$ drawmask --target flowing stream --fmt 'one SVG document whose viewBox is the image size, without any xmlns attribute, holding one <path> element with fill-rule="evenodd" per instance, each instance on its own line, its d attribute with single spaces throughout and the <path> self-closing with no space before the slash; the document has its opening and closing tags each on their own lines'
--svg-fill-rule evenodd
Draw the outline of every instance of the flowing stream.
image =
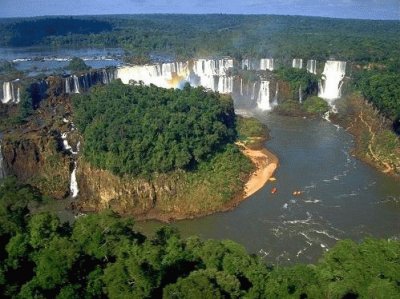
<svg viewBox="0 0 400 299">
<path fill-rule="evenodd" d="M 315 120 L 281 117 L 260 111 L 270 109 L 276 102 L 278 95 L 270 99 L 268 81 L 262 81 L 259 91 L 255 83 L 244 86 L 240 79 L 237 91 L 242 97 L 246 93 L 250 99 L 257 102 L 259 109 L 247 112 L 254 114 L 271 129 L 271 139 L 266 144 L 267 148 L 276 153 L 281 163 L 276 173 L 277 181 L 269 183 L 231 212 L 217 214 L 193 220 L 180 221 L 170 224 L 178 228 L 184 237 L 195 234 L 203 238 L 232 239 L 244 245 L 250 253 L 257 253 L 270 263 L 314 262 L 340 239 L 349 238 L 357 240 L 370 236 L 385 238 L 400 238 L 400 182 L 382 174 L 351 156 L 353 138 L 342 129 L 322 119 Z M 52 70 L 65 67 L 72 56 L 86 56 L 86 62 L 93 67 L 102 67 L 120 64 L 120 51 L 105 50 L 100 52 L 88 50 L 84 53 L 67 51 L 62 53 L 45 52 L 41 49 L 33 53 L 31 48 L 25 51 L 5 49 L 0 57 L 14 61 L 21 70 L 33 68 Z M 168 63 L 158 67 L 127 67 L 118 69 L 119 77 L 128 84 L 130 79 L 140 79 L 164 87 L 178 86 L 180 81 L 188 76 L 184 63 Z M 223 59 L 216 61 L 200 59 L 195 62 L 195 76 L 189 80 L 195 83 L 224 93 L 233 91 L 233 79 L 226 75 L 226 69 L 233 65 L 230 59 Z M 320 85 L 320 94 L 330 101 L 340 96 L 340 88 L 346 66 L 345 62 L 331 61 L 325 64 L 323 80 Z M 53 202 L 51 209 L 59 214 L 62 220 L 70 220 L 74 217 L 70 212 L 65 210 L 65 205 L 71 202 L 69 200 Z M 274 69 L 274 59 L 263 59 L 254 64 L 249 60 L 244 61 L 243 67 L 250 69 Z M 138 222 L 135 227 L 147 234 L 151 234 L 163 224 L 157 221 Z M 75 178 L 76 160 L 71 175 L 71 195 L 77 195 L 78 191 Z M 72 82 L 66 81 L 66 92 L 79 92 L 77 79 Z M 19 99 L 17 95 L 12 96 L 12 85 L 3 87 L 6 100 Z M 308 72 L 316 72 L 316 61 L 307 61 Z M 293 59 L 293 67 L 302 68 L 303 63 L 302 59 Z M 293 191 L 303 191 L 301 196 L 292 196 Z M 278 189 L 275 195 L 270 192 L 273 187 Z M 34 60 L 35 55 L 43 58 Z M 215 76 L 221 77 L 217 82 Z"/>
<path fill-rule="evenodd" d="M 202 238 L 231 239 L 243 244 L 250 253 L 257 253 L 271 263 L 314 262 L 340 239 L 350 238 L 356 240 L 371 236 L 383 238 L 400 238 L 400 183 L 394 179 L 378 172 L 369 166 L 352 157 L 351 152 L 353 145 L 353 138 L 343 130 L 323 120 L 313 120 L 283 117 L 264 113 L 256 115 L 260 120 L 267 124 L 271 131 L 271 140 L 266 143 L 267 147 L 279 156 L 280 165 L 276 173 L 277 181 L 269 183 L 234 210 L 226 213 L 219 213 L 199 219 L 180 221 L 170 224 L 179 229 L 184 237 L 195 234 Z M 156 221 L 148 221 L 136 224 L 143 233 L 150 234 L 163 224 Z M 291 195 L 296 189 L 304 192 L 299 196 Z M 269 192 L 274 186 L 279 191 L 274 195 Z"/>
</svg>

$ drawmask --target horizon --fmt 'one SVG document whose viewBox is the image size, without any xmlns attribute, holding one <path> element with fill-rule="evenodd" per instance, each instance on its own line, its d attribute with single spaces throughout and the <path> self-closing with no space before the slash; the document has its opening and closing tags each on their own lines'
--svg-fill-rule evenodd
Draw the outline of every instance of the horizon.
<svg viewBox="0 0 400 299">
<path fill-rule="evenodd" d="M 327 16 L 306 15 L 286 14 L 267 14 L 261 13 L 257 14 L 245 13 L 121 13 L 117 14 L 88 14 L 66 15 L 61 14 L 59 15 L 54 14 L 44 15 L 39 15 L 23 17 L 22 16 L 6 17 L 0 16 L 0 19 L 28 19 L 51 18 L 69 18 L 71 17 L 76 18 L 83 17 L 81 18 L 90 17 L 120 17 L 125 16 L 129 17 L 134 16 L 152 16 L 156 15 L 165 16 L 200 16 L 205 15 L 212 16 L 210 15 L 221 16 L 266 16 L 289 17 L 296 17 L 313 18 L 328 19 L 343 20 L 366 21 L 372 21 L 395 22 L 400 22 L 400 19 L 378 19 L 356 18 L 350 18 Z"/>
<path fill-rule="evenodd" d="M 315 17 L 341 19 L 372 20 L 379 20 L 400 21 L 400 5 L 399 0 L 320 0 L 311 2 L 306 0 L 272 0 L 268 2 L 259 0 L 240 1 L 236 0 L 220 0 L 216 2 L 209 0 L 198 0 L 188 3 L 177 0 L 116 0 L 112 4 L 99 0 L 94 0 L 89 3 L 84 0 L 76 0 L 73 6 L 68 3 L 59 3 L 55 4 L 50 0 L 21 0 L 17 3 L 13 0 L 3 0 L 0 4 L 0 18 L 18 18 L 75 16 L 140 15 L 245 15 L 253 16 L 262 15 L 294 16 Z"/>
</svg>

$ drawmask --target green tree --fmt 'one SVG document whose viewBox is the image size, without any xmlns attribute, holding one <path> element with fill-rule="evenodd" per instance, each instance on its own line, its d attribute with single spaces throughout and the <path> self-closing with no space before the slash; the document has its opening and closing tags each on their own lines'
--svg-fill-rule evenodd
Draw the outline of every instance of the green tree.
<svg viewBox="0 0 400 299">
<path fill-rule="evenodd" d="M 87 71 L 91 68 L 88 66 L 87 66 L 83 59 L 82 59 L 78 57 L 73 57 L 69 63 L 67 67 L 67 68 L 73 72 L 80 72 Z"/>
</svg>

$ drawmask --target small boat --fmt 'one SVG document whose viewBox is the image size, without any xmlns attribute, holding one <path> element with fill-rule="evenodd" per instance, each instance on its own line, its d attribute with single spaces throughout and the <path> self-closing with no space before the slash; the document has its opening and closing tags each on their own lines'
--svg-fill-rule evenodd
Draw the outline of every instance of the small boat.
<svg viewBox="0 0 400 299">
<path fill-rule="evenodd" d="M 269 177 L 269 181 L 276 181 L 276 178 L 275 177 L 271 177 L 270 179 Z"/>
<path fill-rule="evenodd" d="M 275 194 L 277 192 L 277 188 L 276 187 L 272 188 L 271 193 L 271 194 Z"/>
</svg>

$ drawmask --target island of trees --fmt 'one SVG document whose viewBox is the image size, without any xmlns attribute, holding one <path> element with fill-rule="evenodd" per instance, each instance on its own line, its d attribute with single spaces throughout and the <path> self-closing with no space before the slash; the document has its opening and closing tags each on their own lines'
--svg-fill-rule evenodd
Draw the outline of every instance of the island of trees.
<svg viewBox="0 0 400 299">
<path fill-rule="evenodd" d="M 129 85 L 124 85 L 119 80 L 107 86 L 96 87 L 89 93 L 75 97 L 73 101 L 74 107 L 74 117 L 77 125 L 84 138 L 83 155 L 88 161 L 95 166 L 103 169 L 107 169 L 118 175 L 127 174 L 137 175 L 158 172 L 167 172 L 178 169 L 190 170 L 198 168 L 200 163 L 210 159 L 217 152 L 224 151 L 227 145 L 234 143 L 236 136 L 235 117 L 232 100 L 228 97 L 220 96 L 216 93 L 206 91 L 202 88 L 191 88 L 188 83 L 182 90 L 176 89 L 165 89 L 154 86 L 147 86 L 139 84 Z"/>
</svg>

